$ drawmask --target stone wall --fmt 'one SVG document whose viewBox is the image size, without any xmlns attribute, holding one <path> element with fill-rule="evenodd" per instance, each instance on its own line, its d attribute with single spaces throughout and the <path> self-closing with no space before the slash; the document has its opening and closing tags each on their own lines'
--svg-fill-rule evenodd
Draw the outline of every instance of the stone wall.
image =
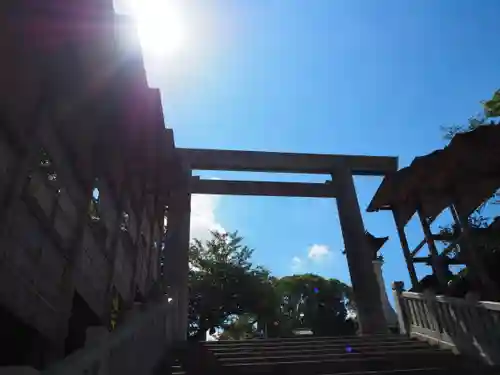
<svg viewBox="0 0 500 375">
<path fill-rule="evenodd" d="M 0 79 L 0 307 L 13 314 L 24 324 L 35 329 L 49 344 L 42 351 L 51 351 L 44 364 L 62 356 L 75 293 L 79 294 L 105 327 L 109 324 L 112 290 L 116 289 L 126 306 L 132 305 L 138 290 L 144 297 L 159 280 L 159 250 L 163 232 L 163 217 L 166 200 L 165 181 L 157 175 L 169 173 L 160 139 L 166 139 L 158 91 L 147 87 L 142 58 L 136 42 L 125 48 L 124 31 L 133 36 L 134 30 L 123 17 L 115 17 L 109 4 L 104 1 L 72 0 L 64 3 L 52 1 L 34 6 L 29 0 L 10 4 L 10 19 L 3 12 L 0 18 L 0 53 L 2 57 Z M 46 43 L 31 28 L 45 25 Z M 130 112 L 133 103 L 138 110 Z"/>
</svg>

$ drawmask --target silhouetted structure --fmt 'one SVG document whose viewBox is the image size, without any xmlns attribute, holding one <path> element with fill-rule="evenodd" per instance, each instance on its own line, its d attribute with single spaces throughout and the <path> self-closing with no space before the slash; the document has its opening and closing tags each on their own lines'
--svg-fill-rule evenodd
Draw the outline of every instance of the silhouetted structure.
<svg viewBox="0 0 500 375">
<path fill-rule="evenodd" d="M 475 291 L 481 290 L 485 299 L 499 298 L 499 285 L 492 280 L 493 273 L 487 270 L 488 257 L 478 244 L 496 242 L 495 222 L 488 228 L 471 228 L 469 217 L 480 205 L 491 197 L 500 187 L 500 126 L 482 126 L 472 131 L 456 135 L 447 147 L 425 156 L 415 158 L 411 165 L 385 177 L 366 211 L 392 210 L 411 280 L 413 289 L 432 288 L 441 293 L 446 293 L 448 284 L 452 275 L 448 268 L 450 264 L 464 264 L 476 282 Z M 403 229 L 414 214 L 418 215 L 425 237 L 415 249 L 410 249 Z M 445 209 L 449 209 L 454 220 L 453 233 L 432 233 L 430 225 Z M 413 263 L 424 263 L 432 266 L 433 274 L 425 278 L 422 284 L 417 278 Z M 447 248 L 440 252 L 435 244 L 436 240 L 448 242 Z M 430 255 L 424 258 L 416 256 L 426 244 Z M 456 256 L 452 257 L 447 256 L 458 246 L 460 250 Z M 489 263 L 493 259 L 489 255 Z"/>
<path fill-rule="evenodd" d="M 148 87 L 138 41 L 131 39 L 133 25 L 127 18 L 115 15 L 111 1 L 21 1 L 2 3 L 0 18 L 0 50 L 2 68 L 0 72 L 1 112 L 0 135 L 0 197 L 1 201 L 0 268 L 0 365 L 25 363 L 40 367 L 84 345 L 86 327 L 98 325 L 110 326 L 112 300 L 122 302 L 120 309 L 129 308 L 139 295 L 147 296 L 160 277 L 159 255 L 164 229 L 164 212 L 168 202 L 168 190 L 174 179 L 170 161 L 173 144 L 168 142 L 169 133 L 164 127 L 159 91 Z"/>
</svg>

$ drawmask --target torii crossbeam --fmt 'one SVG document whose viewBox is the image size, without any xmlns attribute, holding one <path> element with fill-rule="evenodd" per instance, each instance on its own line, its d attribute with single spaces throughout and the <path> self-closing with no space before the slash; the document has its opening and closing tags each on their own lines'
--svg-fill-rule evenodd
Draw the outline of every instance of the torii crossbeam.
<svg viewBox="0 0 500 375">
<path fill-rule="evenodd" d="M 169 227 L 178 229 L 179 233 L 174 237 L 178 242 L 175 247 L 181 251 L 179 255 L 185 265 L 181 276 L 177 270 L 180 279 L 175 283 L 186 290 L 180 294 L 182 310 L 187 311 L 187 252 L 189 245 L 190 194 L 249 195 L 336 198 L 340 221 L 357 309 L 361 332 L 365 334 L 388 332 L 381 304 L 380 293 L 372 263 L 373 254 L 366 240 L 365 230 L 354 185 L 353 175 L 383 176 L 396 171 L 398 167 L 397 157 L 377 156 L 363 156 L 311 154 L 203 149 L 176 148 L 175 152 L 184 168 L 184 175 L 177 191 L 172 197 L 169 213 Z M 328 174 L 333 179 L 324 183 L 304 183 L 282 182 L 210 180 L 192 176 L 192 170 L 244 171 L 308 174 Z"/>
</svg>

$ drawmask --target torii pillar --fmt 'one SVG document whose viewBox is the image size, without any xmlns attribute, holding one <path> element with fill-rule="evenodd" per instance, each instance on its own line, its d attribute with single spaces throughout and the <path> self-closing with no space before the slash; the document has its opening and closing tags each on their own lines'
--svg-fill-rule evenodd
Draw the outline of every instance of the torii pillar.
<svg viewBox="0 0 500 375">
<path fill-rule="evenodd" d="M 383 311 L 380 295 L 379 285 L 372 265 L 373 255 L 366 240 L 365 231 L 355 188 L 352 172 L 345 162 L 337 162 L 332 172 L 332 181 L 337 197 L 337 205 L 352 285 L 357 311 L 357 317 L 361 334 L 375 334 L 388 332 L 387 323 Z"/>
<path fill-rule="evenodd" d="M 168 241 L 166 245 L 166 259 L 165 259 L 167 271 L 166 276 L 170 290 L 169 294 L 173 299 L 173 303 L 175 307 L 174 328 L 174 339 L 180 341 L 185 341 L 187 338 L 189 297 L 188 284 L 189 262 L 190 228 L 191 202 L 190 182 L 192 173 L 190 169 L 184 169 L 181 177 L 175 189 L 171 193 L 171 197 L 168 212 L 168 231 L 167 235 Z"/>
</svg>

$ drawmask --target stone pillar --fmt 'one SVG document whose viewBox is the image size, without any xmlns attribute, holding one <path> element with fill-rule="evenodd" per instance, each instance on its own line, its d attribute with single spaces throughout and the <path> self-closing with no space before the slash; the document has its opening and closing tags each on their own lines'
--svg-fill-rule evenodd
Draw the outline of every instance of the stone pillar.
<svg viewBox="0 0 500 375">
<path fill-rule="evenodd" d="M 366 240 L 365 231 L 351 171 L 345 163 L 338 163 L 334 168 L 332 176 L 337 198 L 337 204 L 340 222 L 355 300 L 360 331 L 363 334 L 387 333 L 387 324 L 383 313 L 378 285 L 372 262 L 373 256 Z"/>
<path fill-rule="evenodd" d="M 375 274 L 376 275 L 379 287 L 382 306 L 383 312 L 389 328 L 393 328 L 397 327 L 397 321 L 398 319 L 396 314 L 389 302 L 385 286 L 382 270 L 382 266 L 383 262 L 379 260 L 372 261 Z"/>
<path fill-rule="evenodd" d="M 175 340 L 187 340 L 188 318 L 187 320 L 189 296 L 188 289 L 189 255 L 190 225 L 191 205 L 191 196 L 189 188 L 189 180 L 191 177 L 191 171 L 189 170 L 184 177 L 182 182 L 175 191 L 172 191 L 168 214 L 168 231 L 166 245 L 166 257 L 165 261 L 166 267 L 166 277 L 169 288 L 168 293 L 169 297 L 173 298 L 173 303 L 176 307 L 176 315 L 174 322 Z"/>
<path fill-rule="evenodd" d="M 398 320 L 399 330 L 400 334 L 404 335 L 408 335 L 410 332 L 409 319 L 405 312 L 404 300 L 403 302 L 402 294 L 404 290 L 404 283 L 401 281 L 396 281 L 392 283 L 392 287 L 395 305 Z"/>
</svg>

